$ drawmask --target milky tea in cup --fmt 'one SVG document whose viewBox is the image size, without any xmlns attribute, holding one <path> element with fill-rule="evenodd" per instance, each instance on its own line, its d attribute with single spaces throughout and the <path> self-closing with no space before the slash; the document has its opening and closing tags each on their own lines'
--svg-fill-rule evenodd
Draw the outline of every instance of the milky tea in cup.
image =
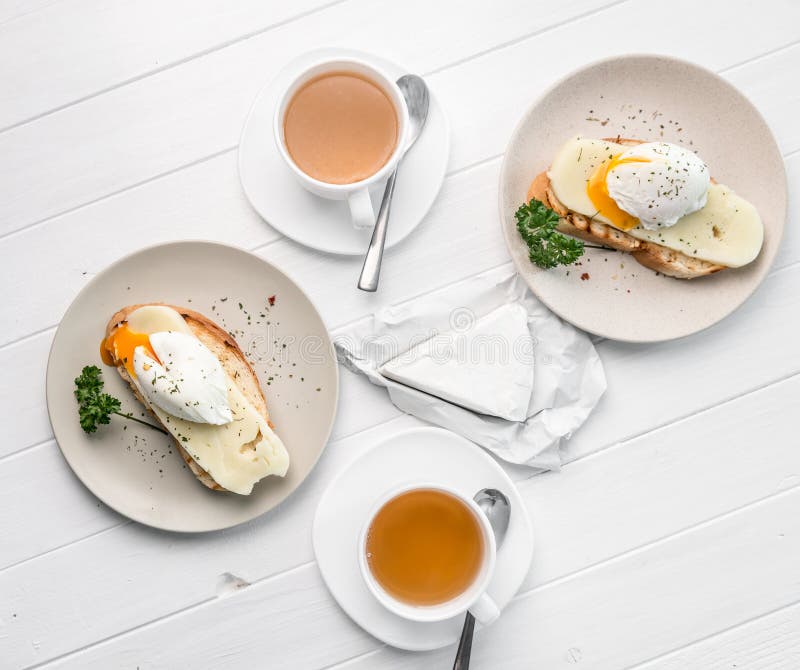
<svg viewBox="0 0 800 670">
<path fill-rule="evenodd" d="M 286 149 L 298 168 L 313 179 L 331 184 L 350 184 L 362 181 L 379 171 L 392 156 L 397 146 L 399 135 L 399 123 L 394 103 L 380 85 L 367 76 L 353 71 L 330 71 L 315 77 L 301 86 L 290 99 L 283 118 L 283 130 Z"/>
<path fill-rule="evenodd" d="M 327 199 L 347 201 L 352 225 L 359 230 L 374 227 L 375 217 L 370 190 L 386 179 L 399 164 L 408 128 L 408 111 L 403 95 L 396 82 L 374 65 L 361 57 L 343 57 L 319 61 L 296 74 L 286 87 L 276 106 L 273 122 L 273 133 L 279 153 L 300 184 L 311 193 Z"/>
<path fill-rule="evenodd" d="M 402 492 L 384 504 L 375 515 L 368 530 L 365 549 L 370 572 L 382 589 L 392 597 L 408 605 L 419 606 L 438 605 L 452 600 L 466 591 L 479 576 L 485 558 L 484 534 L 473 510 L 458 498 L 442 490 L 419 488 Z"/>
</svg>

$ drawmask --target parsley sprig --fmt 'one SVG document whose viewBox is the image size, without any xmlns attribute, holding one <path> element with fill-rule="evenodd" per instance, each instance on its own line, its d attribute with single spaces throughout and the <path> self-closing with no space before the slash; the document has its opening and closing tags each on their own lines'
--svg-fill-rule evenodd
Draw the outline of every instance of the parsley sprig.
<svg viewBox="0 0 800 670">
<path fill-rule="evenodd" d="M 569 237 L 558 232 L 556 228 L 559 221 L 559 215 L 540 201 L 532 198 L 528 203 L 523 203 L 515 213 L 518 231 L 529 248 L 529 258 L 535 265 L 546 269 L 573 263 L 584 254 L 584 244 L 581 240 Z"/>
<path fill-rule="evenodd" d="M 121 411 L 121 400 L 103 392 L 103 383 L 101 370 L 96 366 L 85 366 L 80 374 L 74 381 L 76 387 L 74 393 L 78 403 L 79 420 L 82 429 L 87 433 L 92 433 L 96 431 L 99 424 L 109 424 L 111 415 L 116 415 L 144 425 L 163 433 L 168 434 L 164 429 Z"/>
</svg>

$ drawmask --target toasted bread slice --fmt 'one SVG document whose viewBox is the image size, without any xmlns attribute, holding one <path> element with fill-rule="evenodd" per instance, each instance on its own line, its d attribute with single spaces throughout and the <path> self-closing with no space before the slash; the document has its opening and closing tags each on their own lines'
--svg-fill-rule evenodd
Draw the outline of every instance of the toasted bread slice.
<svg viewBox="0 0 800 670">
<path fill-rule="evenodd" d="M 266 401 L 255 372 L 234 339 L 214 322 L 198 312 L 164 303 L 148 303 L 127 306 L 115 313 L 108 322 L 106 329 L 106 339 L 127 320 L 129 314 L 135 310 L 146 305 L 161 305 L 172 308 L 181 315 L 192 332 L 219 360 L 225 372 L 236 384 L 246 398 L 271 427 L 275 428 L 269 418 Z M 181 445 L 176 439 L 175 444 L 179 453 L 193 474 L 208 488 L 219 491 L 227 490 L 215 481 L 210 474 L 201 467 Z M 154 420 L 163 425 L 151 408 L 147 400 L 140 394 L 121 360 L 114 360 L 114 364 L 121 377 L 128 383 L 137 398 L 147 409 Z"/>
<path fill-rule="evenodd" d="M 623 231 L 570 210 L 563 205 L 554 193 L 546 170 L 536 176 L 529 189 L 527 196 L 528 201 L 533 198 L 539 200 L 559 214 L 561 219 L 557 228 L 563 233 L 577 237 L 592 243 L 598 244 L 632 254 L 635 260 L 646 267 L 675 278 L 689 279 L 712 274 L 724 270 L 725 266 L 695 258 L 655 243 L 637 239 Z M 631 146 L 643 143 L 643 140 L 614 137 L 603 140 Z"/>
</svg>

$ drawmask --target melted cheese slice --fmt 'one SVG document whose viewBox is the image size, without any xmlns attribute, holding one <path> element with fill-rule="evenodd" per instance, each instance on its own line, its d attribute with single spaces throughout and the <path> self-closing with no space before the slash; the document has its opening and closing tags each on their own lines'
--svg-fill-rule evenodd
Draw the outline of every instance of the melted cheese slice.
<svg viewBox="0 0 800 670">
<path fill-rule="evenodd" d="M 198 464 L 213 477 L 215 481 L 228 490 L 241 495 L 249 495 L 255 484 L 268 475 L 285 476 L 289 465 L 289 455 L 284 445 L 262 416 L 251 404 L 233 381 L 226 375 L 228 398 L 233 418 L 229 424 L 213 425 L 188 421 L 169 414 L 155 404 L 152 409 L 167 429 Z M 130 313 L 127 325 L 134 331 L 149 334 L 168 330 L 193 334 L 181 315 L 167 306 L 144 306 Z M 138 387 L 139 381 L 134 378 L 134 382 Z"/>
<path fill-rule="evenodd" d="M 755 207 L 723 184 L 712 184 L 709 189 L 706 205 L 701 209 L 682 218 L 673 226 L 656 230 L 647 230 L 640 226 L 627 230 L 628 234 L 638 239 L 646 240 L 700 259 L 729 267 L 740 267 L 756 259 L 763 242 L 763 224 Z M 601 164 L 627 148 L 619 144 L 600 140 L 577 137 L 568 141 L 555 156 L 548 174 L 554 194 L 568 209 L 612 226 L 609 220 L 598 213 L 587 192 L 587 184 L 591 176 Z"/>
</svg>

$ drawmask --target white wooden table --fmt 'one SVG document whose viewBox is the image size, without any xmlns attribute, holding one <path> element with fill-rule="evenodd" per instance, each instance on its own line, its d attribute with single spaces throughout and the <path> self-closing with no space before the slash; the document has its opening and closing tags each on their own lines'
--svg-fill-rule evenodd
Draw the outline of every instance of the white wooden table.
<svg viewBox="0 0 800 670">
<path fill-rule="evenodd" d="M 496 185 L 503 146 L 523 108 L 557 77 L 597 57 L 636 51 L 673 54 L 714 69 L 744 91 L 768 119 L 785 157 L 793 200 L 784 244 L 768 279 L 741 310 L 708 331 L 681 341 L 645 346 L 599 341 L 610 388 L 589 423 L 569 442 L 563 472 L 532 477 L 522 468 L 510 469 L 527 501 L 539 546 L 521 592 L 497 624 L 477 635 L 474 668 L 799 668 L 800 664 L 800 352 L 800 234 L 795 220 L 800 172 L 800 3 L 791 0 L 751 1 L 537 0 L 482 1 L 264 0 L 0 0 L 0 365 L 0 667 L 137 668 L 450 668 L 454 648 L 418 656 L 387 648 L 355 626 L 330 598 L 313 560 L 309 528 L 319 494 L 341 465 L 385 433 L 419 423 L 395 410 L 381 390 L 343 371 L 339 414 L 328 450 L 307 483 L 279 510 L 241 528 L 211 535 L 178 536 L 135 525 L 103 506 L 72 475 L 52 438 L 43 394 L 47 352 L 60 317 L 81 286 L 109 263 L 137 248 L 179 238 L 207 238 L 248 247 L 285 270 L 309 292 L 332 330 L 376 309 L 508 262 L 496 216 Z M 263 83 L 294 55 L 330 43 L 381 53 L 426 76 L 453 124 L 449 173 L 436 205 L 417 233 L 388 255 L 377 296 L 355 290 L 360 261 L 317 254 L 280 237 L 249 208 L 237 180 L 237 141 L 248 106 Z"/>
</svg>

